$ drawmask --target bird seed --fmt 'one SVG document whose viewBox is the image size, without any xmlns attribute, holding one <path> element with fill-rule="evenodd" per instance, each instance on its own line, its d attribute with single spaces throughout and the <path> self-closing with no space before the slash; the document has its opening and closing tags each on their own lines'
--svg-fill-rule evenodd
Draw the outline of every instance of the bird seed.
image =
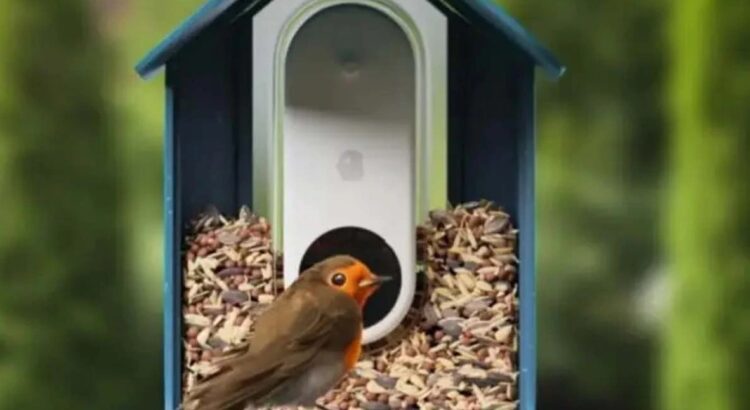
<svg viewBox="0 0 750 410">
<path fill-rule="evenodd" d="M 399 327 L 383 340 L 364 347 L 362 358 L 350 375 L 317 402 L 326 409 L 375 410 L 401 409 L 514 410 L 518 408 L 518 285 L 517 232 L 506 213 L 491 202 L 480 201 L 430 212 L 428 221 L 418 227 L 416 234 L 417 255 L 422 270 L 418 275 L 417 291 L 409 313 Z M 216 372 L 218 364 L 244 350 L 252 341 L 254 320 L 283 290 L 283 268 L 280 255 L 274 255 L 268 222 L 243 207 L 238 218 L 229 219 L 212 210 L 200 216 L 191 225 L 183 256 L 183 396 Z"/>
</svg>

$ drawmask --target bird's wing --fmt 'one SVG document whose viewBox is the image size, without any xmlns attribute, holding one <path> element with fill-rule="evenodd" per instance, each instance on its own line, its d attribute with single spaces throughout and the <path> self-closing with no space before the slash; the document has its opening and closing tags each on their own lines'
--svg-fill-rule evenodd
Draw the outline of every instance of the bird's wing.
<svg viewBox="0 0 750 410">
<path fill-rule="evenodd" d="M 226 363 L 222 371 L 197 390 L 194 396 L 201 404 L 197 409 L 206 410 L 218 410 L 241 409 L 243 405 L 249 402 L 262 404 L 285 386 L 286 382 L 304 372 L 315 357 L 325 348 L 342 343 L 355 337 L 358 324 L 356 318 L 347 317 L 349 309 L 329 309 L 321 304 L 320 294 L 314 295 L 306 289 L 296 289 L 288 293 L 282 303 L 276 303 L 259 319 L 255 337 L 248 352 L 234 361 Z"/>
<path fill-rule="evenodd" d="M 256 330 L 251 342 L 251 349 L 257 351 L 265 349 L 268 344 L 277 344 L 282 339 L 302 333 L 298 331 L 314 319 L 321 320 L 317 317 L 322 314 L 323 309 L 320 305 L 321 300 L 315 297 L 309 289 L 293 285 L 288 291 L 283 293 L 274 304 L 273 304 L 257 319 L 255 328 Z"/>
</svg>

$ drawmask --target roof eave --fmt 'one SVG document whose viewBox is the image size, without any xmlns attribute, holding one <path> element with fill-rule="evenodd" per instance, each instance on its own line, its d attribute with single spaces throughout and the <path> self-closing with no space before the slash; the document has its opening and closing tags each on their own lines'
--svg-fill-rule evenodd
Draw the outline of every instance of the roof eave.
<svg viewBox="0 0 750 410">
<path fill-rule="evenodd" d="M 533 61 L 545 71 L 550 78 L 554 80 L 558 79 L 565 73 L 566 69 L 553 54 L 538 41 L 532 34 L 525 30 L 521 24 L 512 17 L 497 3 L 491 0 L 463 0 L 461 3 L 468 7 L 470 13 L 480 17 L 494 29 L 500 31 L 527 54 L 530 56 Z"/>
<path fill-rule="evenodd" d="M 141 60 L 134 68 L 141 78 L 146 79 L 150 78 L 185 44 L 192 39 L 232 5 L 238 0 L 207 0 L 206 3 L 168 35 Z"/>
</svg>

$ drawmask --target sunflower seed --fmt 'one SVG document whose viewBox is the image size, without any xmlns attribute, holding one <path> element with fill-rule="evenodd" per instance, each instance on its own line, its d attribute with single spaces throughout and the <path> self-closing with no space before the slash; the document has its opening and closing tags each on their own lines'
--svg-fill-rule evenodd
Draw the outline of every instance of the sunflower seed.
<svg viewBox="0 0 750 410">
<path fill-rule="evenodd" d="M 229 290 L 222 292 L 221 297 L 222 301 L 229 304 L 234 304 L 239 305 L 248 301 L 250 296 L 245 292 L 237 290 Z"/>
<path fill-rule="evenodd" d="M 204 327 L 210 326 L 211 322 L 210 319 L 204 316 L 195 314 L 188 314 L 184 316 L 185 324 L 189 326 L 193 326 Z"/>
<path fill-rule="evenodd" d="M 464 307 L 464 312 L 466 316 L 470 316 L 476 313 L 484 310 L 489 307 L 491 302 L 488 298 L 483 298 L 479 299 L 475 299 L 468 303 Z"/>
<path fill-rule="evenodd" d="M 259 303 L 264 304 L 268 304 L 272 303 L 275 298 L 274 295 L 270 294 L 262 294 L 258 296 L 258 299 Z"/>
<path fill-rule="evenodd" d="M 378 402 L 369 401 L 362 404 L 362 408 L 365 410 L 390 410 L 390 407 L 386 404 Z"/>
<path fill-rule="evenodd" d="M 447 318 L 443 319 L 438 322 L 438 326 L 442 328 L 446 333 L 454 337 L 458 337 L 461 334 L 462 330 L 460 323 L 464 320 L 460 318 L 451 317 L 453 318 Z"/>
</svg>

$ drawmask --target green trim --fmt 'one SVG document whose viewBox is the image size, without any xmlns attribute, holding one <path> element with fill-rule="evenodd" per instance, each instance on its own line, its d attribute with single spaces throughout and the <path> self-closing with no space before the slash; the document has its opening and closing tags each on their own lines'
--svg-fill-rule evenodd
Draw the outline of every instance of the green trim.
<svg viewBox="0 0 750 410">
<path fill-rule="evenodd" d="M 442 209 L 447 205 L 448 191 L 448 173 L 447 160 L 448 156 L 447 143 L 447 78 L 445 78 L 442 85 L 434 89 L 434 101 L 441 102 L 433 107 L 432 130 L 432 143 L 430 153 L 430 181 L 428 209 Z M 417 214 L 419 218 L 417 223 L 427 220 L 427 213 L 421 215 Z"/>
</svg>

